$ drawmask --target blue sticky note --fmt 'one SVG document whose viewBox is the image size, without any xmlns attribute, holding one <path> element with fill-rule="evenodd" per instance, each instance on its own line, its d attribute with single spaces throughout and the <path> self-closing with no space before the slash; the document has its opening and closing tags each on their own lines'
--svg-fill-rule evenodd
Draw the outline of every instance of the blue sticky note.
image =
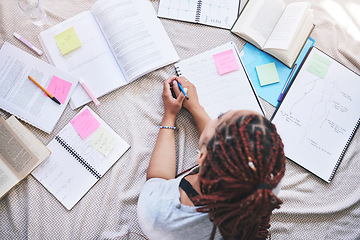
<svg viewBox="0 0 360 240">
<path fill-rule="evenodd" d="M 246 43 L 242 50 L 241 59 L 252 83 L 258 95 L 263 99 L 268 102 L 275 107 L 279 104 L 277 100 L 290 74 L 291 69 L 270 55 L 260 50 L 254 46 L 249 43 Z M 256 70 L 256 66 L 266 64 L 274 62 L 277 70 L 280 82 L 264 86 L 261 86 Z M 307 53 L 314 44 L 315 40 L 309 37 L 298 57 L 295 63 L 299 67 L 294 71 L 293 77 L 294 77 Z"/>
</svg>

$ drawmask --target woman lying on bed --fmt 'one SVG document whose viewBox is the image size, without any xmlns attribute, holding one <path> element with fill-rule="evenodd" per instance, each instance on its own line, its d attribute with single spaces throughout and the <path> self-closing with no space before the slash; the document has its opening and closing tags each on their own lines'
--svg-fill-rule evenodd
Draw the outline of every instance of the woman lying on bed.
<svg viewBox="0 0 360 240">
<path fill-rule="evenodd" d="M 282 202 L 276 196 L 280 188 L 280 181 L 284 175 L 285 167 L 285 159 L 282 142 L 273 124 L 257 113 L 245 110 L 229 111 L 212 121 L 199 103 L 195 86 L 183 77 L 172 77 L 164 81 L 162 97 L 164 104 L 164 113 L 156 144 L 151 157 L 147 174 L 147 180 L 141 192 L 138 203 L 138 216 L 140 225 L 144 233 L 151 239 L 252 239 L 266 239 L 269 235 L 268 231 L 270 218 L 273 209 L 278 208 Z M 196 160 L 199 166 L 194 168 L 190 172 L 179 177 L 175 178 L 176 168 L 174 126 L 176 117 L 182 106 L 186 108 L 194 118 L 200 135 L 199 142 L 200 152 Z M 180 90 L 176 81 L 180 82 L 190 98 L 186 101 L 184 95 Z M 172 95 L 171 87 L 176 97 Z"/>
</svg>

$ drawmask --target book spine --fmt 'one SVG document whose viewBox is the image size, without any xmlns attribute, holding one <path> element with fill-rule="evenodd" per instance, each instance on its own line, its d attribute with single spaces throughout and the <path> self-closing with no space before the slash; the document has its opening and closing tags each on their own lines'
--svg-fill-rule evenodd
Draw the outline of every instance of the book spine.
<svg viewBox="0 0 360 240">
<path fill-rule="evenodd" d="M 195 18 L 195 22 L 198 23 L 199 23 L 200 19 L 201 12 L 202 6 L 202 0 L 198 0 L 197 5 L 196 13 Z"/>
<path fill-rule="evenodd" d="M 338 160 L 335 165 L 331 174 L 328 180 L 330 182 L 334 176 L 337 169 L 341 162 L 348 147 L 354 135 L 360 124 L 360 118 L 359 118 L 349 138 L 342 151 Z"/>
<path fill-rule="evenodd" d="M 94 167 L 93 167 L 82 157 L 68 144 L 59 136 L 58 135 L 55 138 L 74 158 L 89 171 L 92 175 L 98 179 L 99 179 L 103 176 L 96 171 Z"/>
</svg>

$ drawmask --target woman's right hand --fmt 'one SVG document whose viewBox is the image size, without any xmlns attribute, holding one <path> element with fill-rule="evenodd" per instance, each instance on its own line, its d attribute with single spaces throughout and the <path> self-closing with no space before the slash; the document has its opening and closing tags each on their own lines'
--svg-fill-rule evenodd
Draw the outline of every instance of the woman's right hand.
<svg viewBox="0 0 360 240">
<path fill-rule="evenodd" d="M 176 79 L 182 86 L 186 92 L 186 93 L 189 98 L 189 99 L 183 101 L 183 107 L 186 108 L 192 115 L 197 109 L 201 108 L 201 106 L 199 102 L 196 88 L 189 80 L 182 76 L 180 77 L 176 77 Z"/>
</svg>

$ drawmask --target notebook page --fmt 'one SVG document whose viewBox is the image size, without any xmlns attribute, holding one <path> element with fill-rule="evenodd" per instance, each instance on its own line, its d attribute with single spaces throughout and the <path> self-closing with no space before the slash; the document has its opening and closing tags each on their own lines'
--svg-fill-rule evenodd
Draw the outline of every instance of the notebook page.
<svg viewBox="0 0 360 240">
<path fill-rule="evenodd" d="M 244 109 L 252 110 L 261 114 L 263 113 L 257 97 L 236 53 L 237 53 L 234 43 L 230 42 L 226 44 L 200 54 L 181 61 L 176 64 L 175 65 L 181 73 L 181 75 L 185 77 L 195 85 L 197 89 L 200 104 L 204 107 L 206 111 L 212 119 L 218 117 L 218 115 L 232 109 L 234 110 L 239 109 L 239 110 Z M 214 54 L 223 52 L 232 49 L 236 56 L 236 60 L 239 66 L 239 69 L 219 76 L 213 57 Z"/>
<path fill-rule="evenodd" d="M 360 77 L 356 74 L 317 49 L 313 48 L 300 70 L 284 99 L 274 116 L 272 122 L 275 124 L 284 144 L 285 155 L 289 158 L 326 181 L 330 181 L 334 169 L 337 164 L 348 141 L 351 136 L 360 116 L 360 110 L 359 106 L 360 100 Z"/>
<path fill-rule="evenodd" d="M 198 22 L 202 24 L 228 29 L 230 29 L 234 23 L 238 16 L 239 5 L 240 1 L 234 0 L 204 0 L 200 1 L 196 0 L 161 0 L 159 5 L 158 16 L 164 18 L 174 19 L 182 21 L 191 22 Z"/>
</svg>

